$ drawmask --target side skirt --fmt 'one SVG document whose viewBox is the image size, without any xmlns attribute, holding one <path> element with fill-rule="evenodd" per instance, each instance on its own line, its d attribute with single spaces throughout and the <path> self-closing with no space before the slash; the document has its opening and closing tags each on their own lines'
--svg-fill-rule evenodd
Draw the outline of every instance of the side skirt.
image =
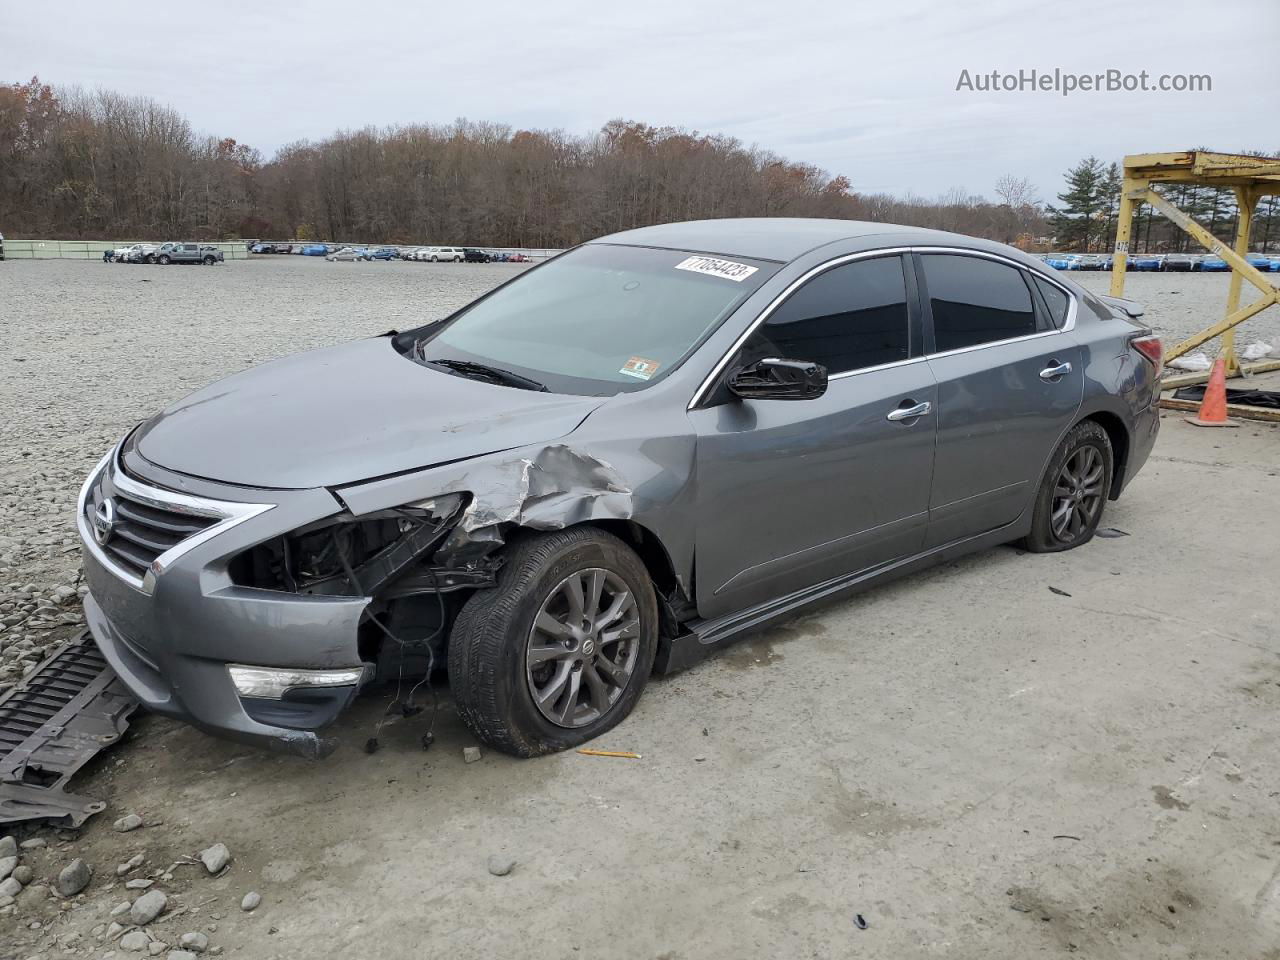
<svg viewBox="0 0 1280 960">
<path fill-rule="evenodd" d="M 954 541 L 890 563 L 816 584 L 737 612 L 709 620 L 696 619 L 683 623 L 684 632 L 672 638 L 661 638 L 653 670 L 657 674 L 675 673 L 693 666 L 747 634 L 758 630 L 820 601 L 840 599 L 964 555 L 1007 543 L 1026 535 L 1030 529 L 1029 512 L 1015 521 L 983 534 Z"/>
</svg>

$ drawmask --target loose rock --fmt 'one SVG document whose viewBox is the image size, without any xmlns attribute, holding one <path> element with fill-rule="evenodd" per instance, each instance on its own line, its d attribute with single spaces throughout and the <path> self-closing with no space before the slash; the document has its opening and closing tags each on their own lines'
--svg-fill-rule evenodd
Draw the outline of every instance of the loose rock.
<svg viewBox="0 0 1280 960">
<path fill-rule="evenodd" d="M 131 902 L 125 901 L 115 906 L 110 912 L 110 918 L 115 919 L 129 913 L 131 906 Z"/>
<path fill-rule="evenodd" d="M 185 950 L 176 950 L 174 951 L 170 951 L 167 957 L 167 960 L 197 960 L 196 954 Z"/>
<path fill-rule="evenodd" d="M 13 871 L 12 878 L 15 879 L 25 887 L 31 883 L 34 878 L 34 871 L 30 866 L 24 865 L 19 865 Z"/>
<path fill-rule="evenodd" d="M 58 893 L 65 897 L 73 896 L 83 890 L 90 882 L 92 875 L 92 870 L 82 859 L 77 858 L 62 869 L 57 878 L 56 887 Z"/>
<path fill-rule="evenodd" d="M 148 952 L 150 956 L 158 956 L 167 950 L 167 945 L 161 941 L 155 940 L 148 945 Z"/>
<path fill-rule="evenodd" d="M 208 936 L 202 932 L 194 931 L 182 935 L 179 942 L 181 947 L 193 953 L 203 953 L 208 947 Z"/>
<path fill-rule="evenodd" d="M 121 832 L 129 832 L 137 829 L 143 825 L 143 820 L 141 816 L 131 813 L 116 820 L 113 826 L 116 831 Z"/>
<path fill-rule="evenodd" d="M 11 836 L 0 837 L 0 857 L 8 857 L 17 855 L 17 845 L 15 837 Z"/>
<path fill-rule="evenodd" d="M 133 870 L 142 865 L 145 859 L 144 855 L 139 853 L 117 866 L 116 871 L 117 876 L 123 876 Z"/>
<path fill-rule="evenodd" d="M 42 837 L 34 837 L 23 841 L 20 845 L 21 849 L 26 850 L 30 850 L 47 847 L 47 840 Z M 3 848 L 3 841 L 0 839 L 0 848 Z M 5 838 L 10 840 L 13 838 Z"/>
<path fill-rule="evenodd" d="M 463 747 L 463 754 L 464 762 L 470 764 L 481 760 L 481 752 L 479 748 L 474 746 Z"/>
<path fill-rule="evenodd" d="M 231 858 L 230 852 L 224 843 L 219 842 L 201 851 L 199 856 L 209 874 L 218 874 L 227 864 Z"/>
<path fill-rule="evenodd" d="M 0 882 L 0 898 L 7 897 L 15 897 L 22 891 L 22 883 L 11 877 Z"/>
<path fill-rule="evenodd" d="M 141 952 L 146 951 L 151 941 L 147 934 L 140 930 L 132 930 L 121 937 L 119 941 L 119 946 L 123 949 L 132 952 Z"/>
<path fill-rule="evenodd" d="M 121 923 L 117 922 L 112 922 L 108 927 L 105 935 L 107 939 L 114 939 L 119 933 L 125 929 Z"/>
<path fill-rule="evenodd" d="M 132 922 L 140 926 L 149 923 L 162 913 L 167 905 L 167 898 L 164 892 L 160 890 L 149 890 L 132 903 L 130 910 L 130 918 Z"/>
<path fill-rule="evenodd" d="M 262 899 L 260 894 L 256 892 L 249 892 L 243 898 L 241 904 L 241 909 L 247 912 L 254 911 L 261 903 Z"/>
<path fill-rule="evenodd" d="M 492 875 L 501 877 L 509 875 L 516 864 L 515 859 L 506 855 L 500 854 L 494 854 L 489 856 L 488 861 L 488 870 Z"/>
<path fill-rule="evenodd" d="M 8 878 L 14 871 L 18 865 L 18 859 L 16 855 L 14 856 L 0 857 L 0 881 Z"/>
<path fill-rule="evenodd" d="M 144 890 L 149 888 L 154 884 L 154 880 L 142 878 L 136 878 L 128 880 L 125 885 L 126 889 Z"/>
</svg>

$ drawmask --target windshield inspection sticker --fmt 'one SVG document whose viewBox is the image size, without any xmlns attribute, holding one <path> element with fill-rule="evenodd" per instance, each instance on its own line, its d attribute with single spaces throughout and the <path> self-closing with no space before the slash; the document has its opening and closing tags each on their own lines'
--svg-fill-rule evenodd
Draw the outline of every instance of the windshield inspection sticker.
<svg viewBox="0 0 1280 960">
<path fill-rule="evenodd" d="M 700 256 L 691 256 L 680 263 L 674 268 L 719 277 L 737 282 L 741 282 L 756 272 L 759 268 L 745 264 L 716 258 Z"/>
<path fill-rule="evenodd" d="M 619 373 L 647 381 L 652 378 L 660 366 L 659 362 L 639 357 L 631 357 L 620 369 Z"/>
</svg>

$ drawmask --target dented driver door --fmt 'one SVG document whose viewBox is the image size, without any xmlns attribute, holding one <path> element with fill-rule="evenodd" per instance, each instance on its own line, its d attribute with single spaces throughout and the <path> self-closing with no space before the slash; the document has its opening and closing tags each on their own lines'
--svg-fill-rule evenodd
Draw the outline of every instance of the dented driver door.
<svg viewBox="0 0 1280 960">
<path fill-rule="evenodd" d="M 741 399 L 722 387 L 705 407 L 689 412 L 697 435 L 697 496 L 696 589 L 699 614 L 707 618 L 734 612 L 826 580 L 876 566 L 918 552 L 923 546 L 931 487 L 936 424 L 937 384 L 912 332 L 901 260 L 897 255 L 855 260 L 820 273 L 783 301 L 755 331 L 727 371 L 766 356 L 821 362 L 831 377 L 825 395 L 809 400 Z"/>
</svg>

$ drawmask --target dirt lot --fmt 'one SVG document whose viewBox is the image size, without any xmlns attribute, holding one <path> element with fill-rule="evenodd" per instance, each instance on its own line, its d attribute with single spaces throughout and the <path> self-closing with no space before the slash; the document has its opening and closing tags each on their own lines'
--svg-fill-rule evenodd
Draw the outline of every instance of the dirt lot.
<svg viewBox="0 0 1280 960">
<path fill-rule="evenodd" d="M 0 957 L 101 957 L 121 947 L 104 936 L 112 906 L 133 899 L 114 867 L 139 852 L 169 898 L 169 914 L 149 927 L 165 944 L 198 929 L 229 957 L 876 957 L 1280 958 L 1280 646 L 1274 557 L 1280 533 L 1280 429 L 1268 426 L 1201 432 L 1170 414 L 1151 462 L 1103 523 L 1127 533 L 1060 556 L 1029 556 L 1001 547 L 841 603 L 754 638 L 688 673 L 654 683 L 631 718 L 598 746 L 642 753 L 637 762 L 566 754 L 525 762 L 490 753 L 466 766 L 460 752 L 472 742 L 442 695 L 434 748 L 421 751 L 422 716 L 383 729 L 379 754 L 361 751 L 386 701 L 367 699 L 339 725 L 340 750 L 320 765 L 260 754 L 156 717 L 138 718 L 126 743 L 99 758 L 75 787 L 111 804 L 76 837 L 43 830 L 49 846 L 21 854 L 36 876 L 0 921 Z M 82 474 L 125 428 L 164 402 L 254 361 L 435 316 L 520 268 L 500 265 L 330 264 L 286 258 L 203 269 L 46 262 L 0 263 L 0 410 L 0 608 L 28 617 L 0 633 L 10 665 L 75 629 L 75 597 L 41 608 L 37 600 L 78 582 L 70 510 Z M 1227 281 L 1218 276 L 1136 275 L 1130 289 L 1172 339 L 1217 317 Z M 80 897 L 58 902 L 45 883 L 75 856 L 94 866 L 94 879 Z M 220 877 L 175 861 L 219 841 L 235 859 Z M 492 877 L 485 863 L 495 853 L 518 861 L 510 876 Z M 111 822 L 129 811 L 144 817 L 143 829 L 118 834 Z M 1276 334 L 1277 320 L 1265 318 L 1242 339 Z M 252 914 L 238 906 L 249 890 L 264 898 Z"/>
</svg>

